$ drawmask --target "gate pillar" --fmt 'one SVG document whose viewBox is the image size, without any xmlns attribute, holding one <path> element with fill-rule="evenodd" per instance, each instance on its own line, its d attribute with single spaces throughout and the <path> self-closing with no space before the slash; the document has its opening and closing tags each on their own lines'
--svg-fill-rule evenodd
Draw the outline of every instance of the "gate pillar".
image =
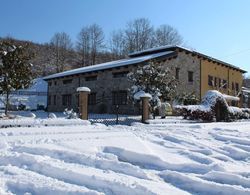
<svg viewBox="0 0 250 195">
<path fill-rule="evenodd" d="M 141 96 L 140 98 L 142 101 L 142 123 L 147 123 L 147 121 L 149 118 L 149 113 L 150 115 L 149 110 L 149 101 L 150 97 L 148 96 Z"/>
<path fill-rule="evenodd" d="M 77 90 L 78 93 L 79 91 L 79 108 L 80 118 L 84 120 L 88 120 L 88 94 L 92 91 L 87 87 L 78 87 Z"/>
</svg>

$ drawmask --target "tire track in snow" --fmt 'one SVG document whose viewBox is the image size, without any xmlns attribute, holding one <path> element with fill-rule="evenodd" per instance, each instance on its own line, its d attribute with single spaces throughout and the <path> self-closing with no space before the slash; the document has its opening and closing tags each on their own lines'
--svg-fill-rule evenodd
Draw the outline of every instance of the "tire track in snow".
<svg viewBox="0 0 250 195">
<path fill-rule="evenodd" d="M 4 184 L 6 190 L 7 190 L 13 194 L 24 194 L 29 193 L 39 195 L 53 195 L 57 194 L 64 195 L 100 195 L 104 194 L 84 187 L 71 184 L 55 179 L 21 168 L 14 166 L 8 165 L 6 166 L 0 166 L 0 176 L 1 180 Z M 5 194 L 0 191 L 1 195 Z"/>
<path fill-rule="evenodd" d="M 109 194 L 149 194 L 147 195 L 155 194 L 145 187 L 137 182 L 141 180 L 141 182 L 146 183 L 146 180 L 139 179 L 134 178 L 130 176 L 121 175 L 110 172 L 105 171 L 83 166 L 77 166 L 73 164 L 70 164 L 47 157 L 41 156 L 35 156 L 30 154 L 22 153 L 11 153 L 8 155 L 3 156 L 5 157 L 0 156 L 0 165 L 5 166 L 10 164 L 17 167 L 22 168 L 38 173 L 47 177 L 50 177 L 71 184 L 85 187 L 96 191 L 103 192 Z"/>
<path fill-rule="evenodd" d="M 200 178 L 219 183 L 224 184 L 236 185 L 241 186 L 245 188 L 249 188 L 250 191 L 250 178 L 246 178 L 242 176 L 236 174 L 230 173 L 220 172 L 214 171 L 212 171 L 202 176 L 200 176 Z"/>
<path fill-rule="evenodd" d="M 249 195 L 250 193 L 250 189 L 246 188 L 244 188 L 241 186 L 233 186 L 226 184 L 217 183 L 213 181 L 209 181 L 193 176 L 191 176 L 173 171 L 164 171 L 159 174 L 166 182 L 167 182 L 177 187 L 187 191 L 193 194 L 197 194 L 210 195 L 210 194 L 217 195 Z"/>
<path fill-rule="evenodd" d="M 118 161 L 118 160 L 115 155 L 107 155 L 99 153 L 97 156 L 89 156 L 91 155 L 86 156 L 85 154 L 66 151 L 60 150 L 55 150 L 35 147 L 33 148 L 31 147 L 19 146 L 12 149 L 12 150 L 20 153 L 24 153 L 23 152 L 32 154 L 36 155 L 40 155 L 44 156 L 45 155 L 50 157 L 56 159 L 69 163 L 71 163 L 83 165 L 98 168 L 98 169 L 109 170 L 119 173 L 121 173 L 135 177 L 143 179 L 149 179 L 146 173 L 138 167 L 128 163 Z"/>
<path fill-rule="evenodd" d="M 131 151 L 116 147 L 105 147 L 103 151 L 104 152 L 113 154 L 117 156 L 119 160 L 133 164 L 146 169 L 159 170 L 157 171 L 168 170 L 191 173 L 203 174 L 208 172 L 212 170 L 220 170 L 220 171 L 224 170 L 223 168 L 216 164 L 210 164 L 210 165 L 194 163 L 173 164 L 169 163 L 156 156 L 148 154 L 143 154 Z"/>
</svg>

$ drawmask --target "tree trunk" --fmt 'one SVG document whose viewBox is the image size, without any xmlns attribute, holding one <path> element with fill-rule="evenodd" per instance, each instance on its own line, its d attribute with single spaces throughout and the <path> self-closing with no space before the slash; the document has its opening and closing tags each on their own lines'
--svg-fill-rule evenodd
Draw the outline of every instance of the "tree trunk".
<svg viewBox="0 0 250 195">
<path fill-rule="evenodd" d="M 6 117 L 8 115 L 9 101 L 9 91 L 7 91 L 6 95 L 6 99 L 5 112 Z"/>
</svg>

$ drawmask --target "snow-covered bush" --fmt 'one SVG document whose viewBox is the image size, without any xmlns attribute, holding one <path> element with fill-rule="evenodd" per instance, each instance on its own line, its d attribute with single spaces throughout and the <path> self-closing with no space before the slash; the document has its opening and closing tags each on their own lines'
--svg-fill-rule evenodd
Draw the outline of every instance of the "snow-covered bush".
<svg viewBox="0 0 250 195">
<path fill-rule="evenodd" d="M 73 111 L 73 109 L 70 110 L 66 108 L 64 112 L 63 112 L 67 119 L 74 119 L 78 118 L 78 114 L 77 113 Z"/>
<path fill-rule="evenodd" d="M 229 106 L 226 100 L 227 99 L 239 100 L 236 98 L 238 97 L 233 97 L 226 95 L 222 94 L 219 92 L 215 90 L 209 90 L 203 98 L 201 104 L 199 105 L 179 106 L 175 106 L 175 110 L 176 110 L 178 114 L 179 114 L 185 117 L 184 118 L 193 120 L 214 121 L 231 121 L 239 119 L 245 119 L 249 118 L 250 115 L 246 109 L 242 109 L 237 107 L 233 107 Z"/>
<path fill-rule="evenodd" d="M 185 92 L 176 96 L 175 100 L 181 104 L 186 105 L 197 105 L 199 101 L 199 100 L 198 96 L 197 98 L 194 92 L 190 93 L 185 93 Z"/>
</svg>

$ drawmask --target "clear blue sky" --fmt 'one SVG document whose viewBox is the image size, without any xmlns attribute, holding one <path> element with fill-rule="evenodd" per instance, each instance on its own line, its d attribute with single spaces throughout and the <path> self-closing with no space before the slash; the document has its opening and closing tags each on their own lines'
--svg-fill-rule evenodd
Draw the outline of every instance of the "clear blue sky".
<svg viewBox="0 0 250 195">
<path fill-rule="evenodd" d="M 123 28 L 127 22 L 135 18 L 144 17 L 148 18 L 154 26 L 165 24 L 173 25 L 178 30 L 185 40 L 185 45 L 193 48 L 200 52 L 236 65 L 250 72 L 250 0 L 209 0 L 205 1 L 201 0 L 0 0 L 1 9 L 0 14 L 1 21 L 0 26 L 0 36 L 3 37 L 8 35 L 20 39 L 30 40 L 41 43 L 48 42 L 55 32 L 65 31 L 71 36 L 72 40 L 76 40 L 77 35 L 83 26 L 95 23 L 99 24 L 104 30 L 106 36 L 115 29 Z"/>
</svg>

